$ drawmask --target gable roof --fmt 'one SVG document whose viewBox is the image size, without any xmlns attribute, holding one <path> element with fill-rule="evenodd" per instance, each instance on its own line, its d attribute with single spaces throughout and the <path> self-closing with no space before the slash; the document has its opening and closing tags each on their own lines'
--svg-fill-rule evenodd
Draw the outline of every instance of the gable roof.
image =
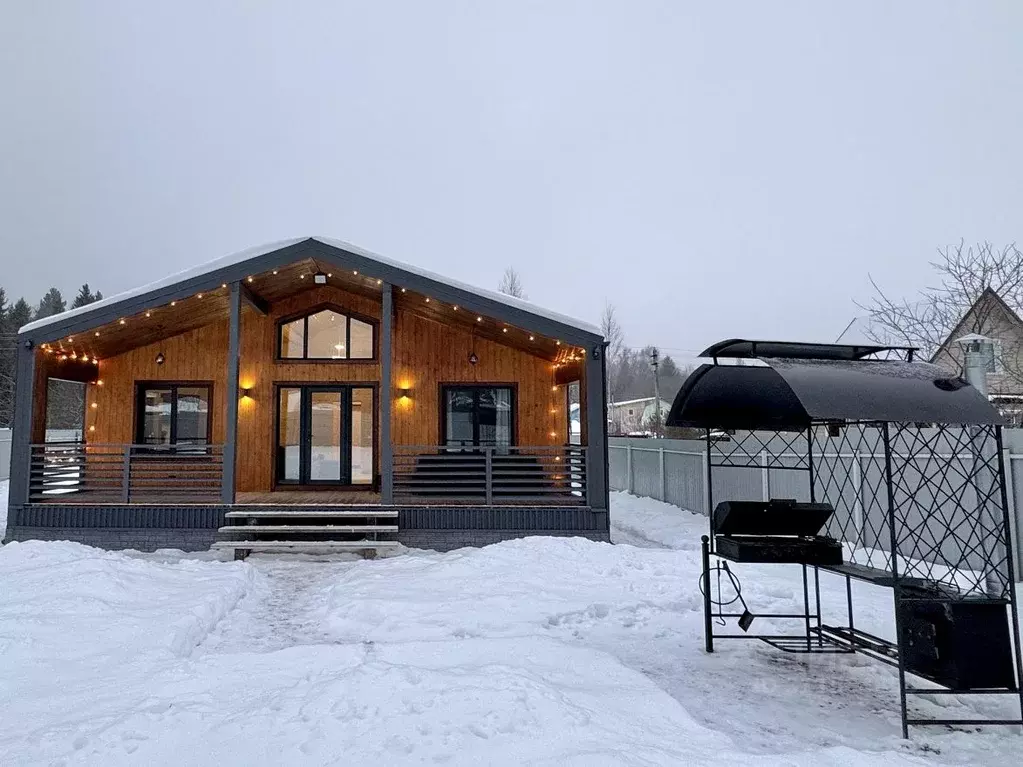
<svg viewBox="0 0 1023 767">
<path fill-rule="evenodd" d="M 292 238 L 254 247 L 198 265 L 140 287 L 117 294 L 85 306 L 31 322 L 21 328 L 18 334 L 29 340 L 41 340 L 76 332 L 146 308 L 155 303 L 186 296 L 195 291 L 213 288 L 222 283 L 244 279 L 247 275 L 285 265 L 297 259 L 314 256 L 347 268 L 355 268 L 374 274 L 392 284 L 425 292 L 510 323 L 525 326 L 534 326 L 537 330 L 580 344 L 603 343 L 602 333 L 596 326 L 538 306 L 527 301 L 496 292 L 471 286 L 410 264 L 387 258 L 337 239 L 319 236 L 307 238 Z"/>
<path fill-rule="evenodd" d="M 1020 328 L 1023 333 L 1023 318 L 992 288 L 988 285 L 976 300 L 963 315 L 931 357 L 930 362 L 935 362 L 942 353 L 948 351 L 951 343 L 960 338 L 960 334 L 970 318 L 976 313 L 983 302 L 992 301 L 1005 312 L 1006 316 Z"/>
</svg>

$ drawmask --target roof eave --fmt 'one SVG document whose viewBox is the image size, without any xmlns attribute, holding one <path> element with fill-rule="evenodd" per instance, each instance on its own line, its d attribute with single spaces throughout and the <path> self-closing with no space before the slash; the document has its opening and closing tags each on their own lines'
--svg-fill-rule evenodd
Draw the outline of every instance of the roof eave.
<svg viewBox="0 0 1023 767">
<path fill-rule="evenodd" d="M 41 342 L 75 334 L 200 292 L 218 287 L 222 284 L 244 280 L 246 276 L 267 271 L 304 258 L 322 259 L 342 268 L 358 270 L 374 275 L 386 282 L 416 291 L 522 328 L 526 328 L 570 344 L 587 347 L 605 342 L 602 336 L 531 311 L 504 303 L 374 259 L 313 238 L 308 239 L 168 285 L 87 311 L 35 327 L 30 326 L 18 334 L 19 341 Z"/>
</svg>

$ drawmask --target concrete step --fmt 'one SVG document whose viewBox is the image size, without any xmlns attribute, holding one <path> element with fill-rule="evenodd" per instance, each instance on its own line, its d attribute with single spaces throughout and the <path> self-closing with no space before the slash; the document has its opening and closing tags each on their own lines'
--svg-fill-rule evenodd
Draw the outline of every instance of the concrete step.
<svg viewBox="0 0 1023 767">
<path fill-rule="evenodd" d="M 218 532 L 223 534 L 278 533 L 285 534 L 302 533 L 396 533 L 399 529 L 397 525 L 286 525 L 261 524 L 257 525 L 232 525 L 220 527 Z"/>
<path fill-rule="evenodd" d="M 299 552 L 340 551 L 367 551 L 372 552 L 395 549 L 402 545 L 396 541 L 373 541 L 369 540 L 351 541 L 261 541 L 246 540 L 244 541 L 220 541 L 213 543 L 211 549 L 249 552 L 253 551 L 264 552 L 284 551 Z"/>
</svg>

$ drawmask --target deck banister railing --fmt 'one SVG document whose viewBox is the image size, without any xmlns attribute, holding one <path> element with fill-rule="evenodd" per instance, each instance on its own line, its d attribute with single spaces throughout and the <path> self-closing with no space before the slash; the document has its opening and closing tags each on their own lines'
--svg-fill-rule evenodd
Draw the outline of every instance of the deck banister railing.
<svg viewBox="0 0 1023 767">
<path fill-rule="evenodd" d="M 219 498 L 223 472 L 223 446 L 203 444 L 144 445 L 68 443 L 31 444 L 30 473 L 28 499 L 30 503 L 64 502 L 113 503 L 164 503 L 170 500 L 186 503 L 216 502 Z"/>
<path fill-rule="evenodd" d="M 587 448 L 580 446 L 539 446 L 445 445 L 441 446 L 393 446 L 394 496 L 396 503 L 474 503 L 488 506 L 526 504 L 550 506 L 586 505 L 586 468 Z"/>
</svg>

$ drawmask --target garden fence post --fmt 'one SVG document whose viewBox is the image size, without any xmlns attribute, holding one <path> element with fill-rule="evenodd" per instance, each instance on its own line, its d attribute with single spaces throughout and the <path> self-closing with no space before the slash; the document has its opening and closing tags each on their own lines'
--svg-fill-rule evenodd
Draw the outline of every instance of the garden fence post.
<svg viewBox="0 0 1023 767">
<path fill-rule="evenodd" d="M 633 467 L 632 450 L 631 443 L 632 442 L 626 441 L 626 447 L 627 453 L 626 458 L 627 486 L 627 490 L 630 494 L 634 494 Z"/>
<path fill-rule="evenodd" d="M 662 444 L 659 448 L 659 467 L 660 489 L 660 496 L 659 500 L 663 502 L 667 500 L 666 493 L 665 455 L 665 451 Z"/>
</svg>

